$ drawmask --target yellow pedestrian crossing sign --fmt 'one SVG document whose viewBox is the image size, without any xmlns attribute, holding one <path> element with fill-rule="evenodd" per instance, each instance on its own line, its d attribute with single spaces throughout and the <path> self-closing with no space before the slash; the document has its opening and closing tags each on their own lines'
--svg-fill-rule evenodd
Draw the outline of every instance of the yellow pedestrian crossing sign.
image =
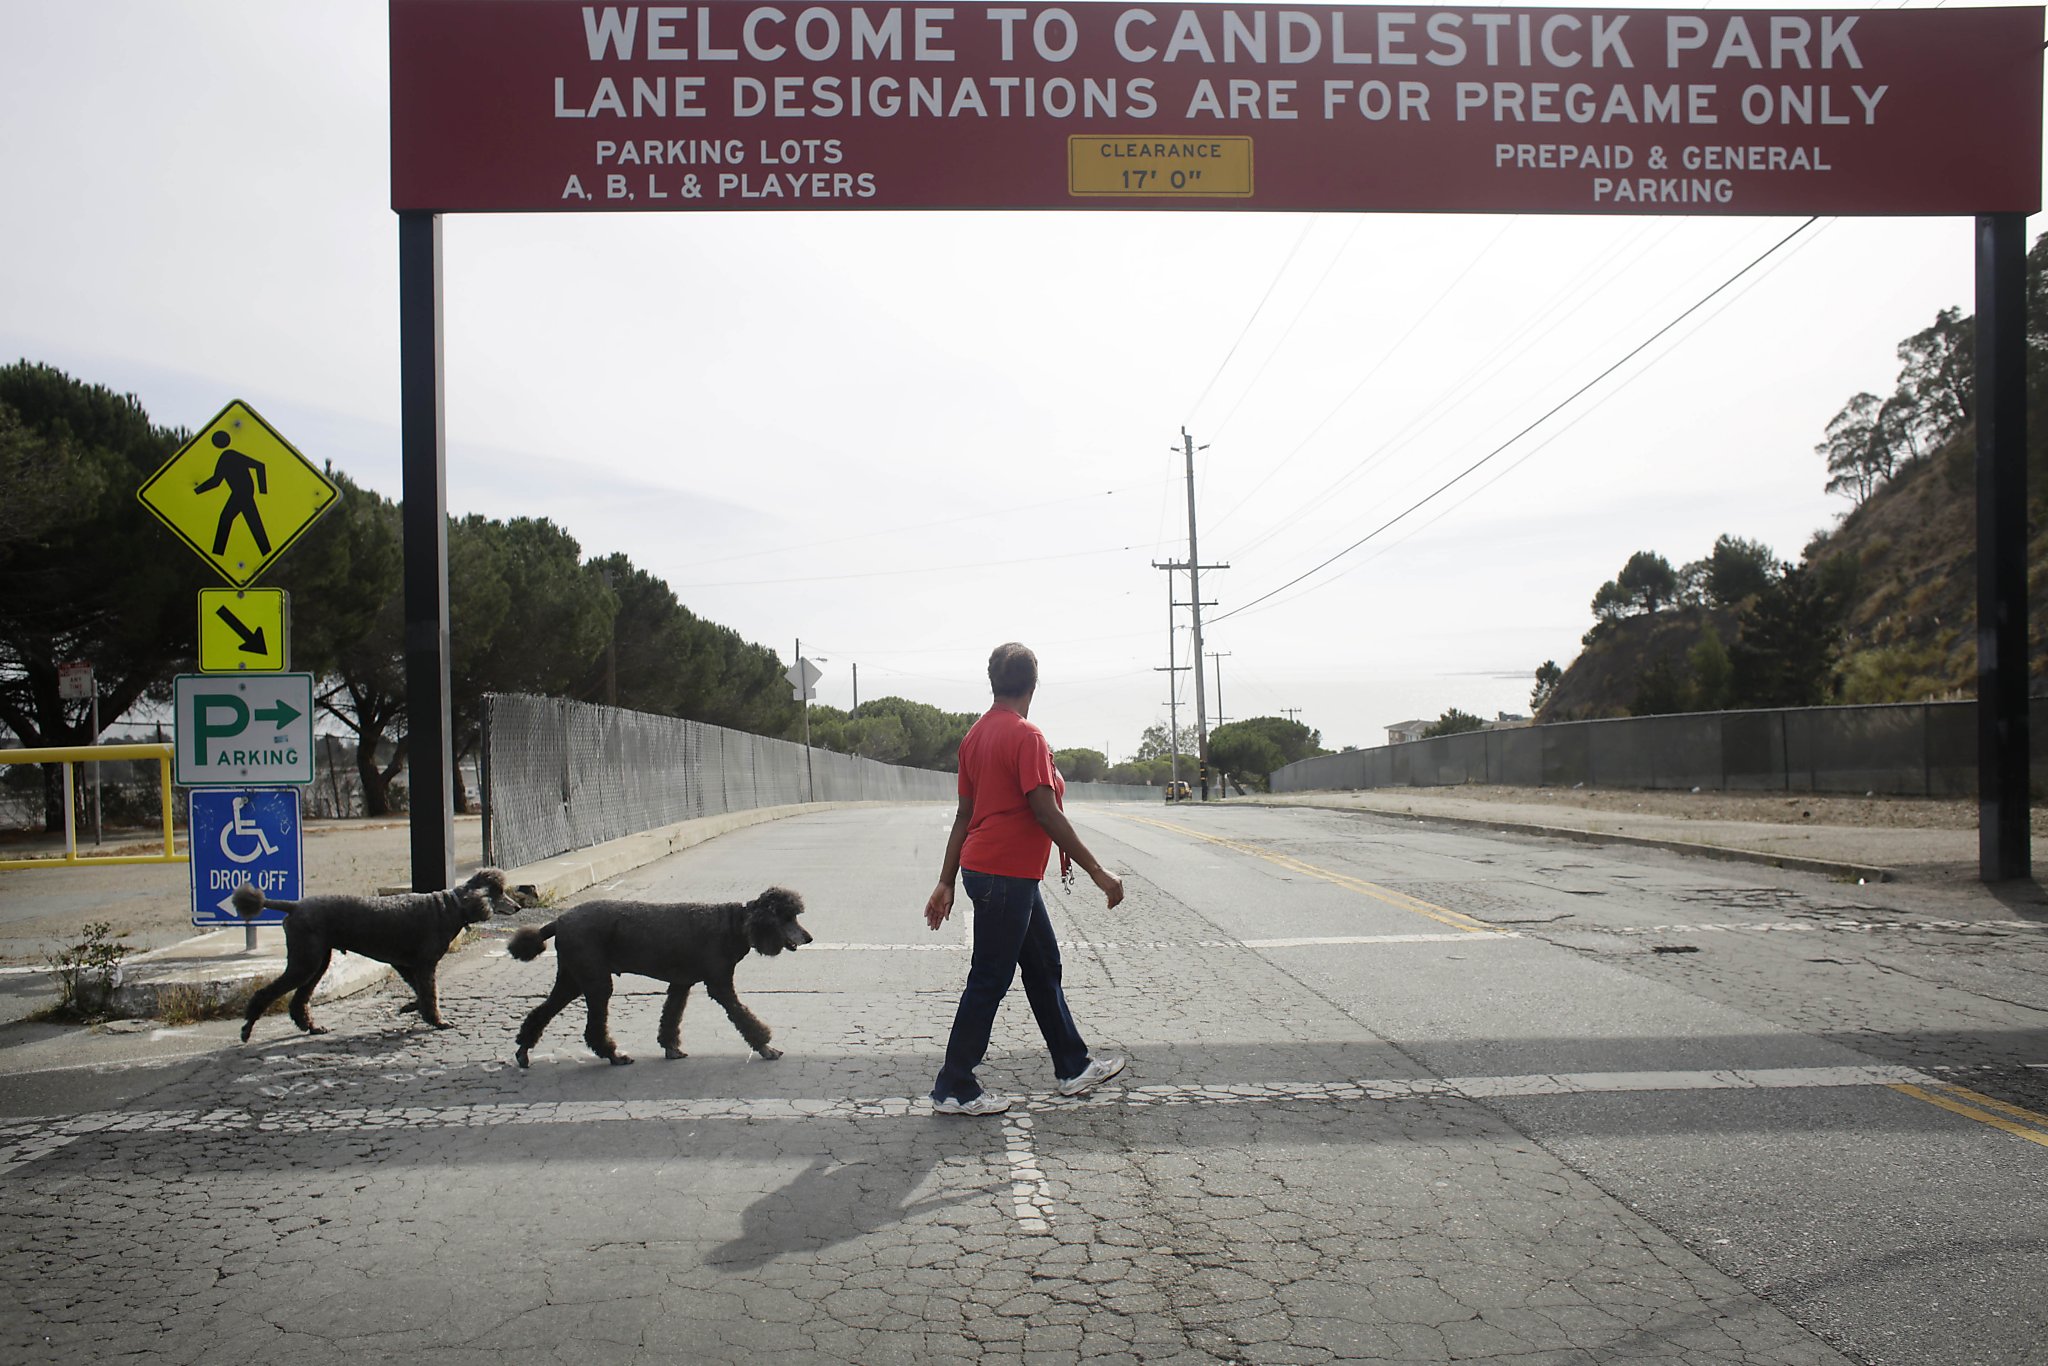
<svg viewBox="0 0 2048 1366">
<path fill-rule="evenodd" d="M 137 496 L 153 514 L 232 584 L 243 588 L 255 580 L 321 516 L 339 500 L 339 488 L 248 406 L 238 400 L 231 403 L 143 484 Z"/>
<path fill-rule="evenodd" d="M 201 672 L 278 672 L 288 668 L 287 631 L 289 599 L 285 590 L 273 588 L 226 589 L 201 589 L 198 594 L 198 661 Z"/>
</svg>

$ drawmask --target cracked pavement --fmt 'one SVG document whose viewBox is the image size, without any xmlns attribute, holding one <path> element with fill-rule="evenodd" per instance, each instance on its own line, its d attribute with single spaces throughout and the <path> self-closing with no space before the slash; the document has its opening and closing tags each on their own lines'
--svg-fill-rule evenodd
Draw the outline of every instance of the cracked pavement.
<svg viewBox="0 0 2048 1366">
<path fill-rule="evenodd" d="M 1084 1100 L 1059 1099 L 1020 991 L 1005 1004 L 983 1080 L 1022 1103 L 998 1119 L 934 1118 L 924 1104 L 967 962 L 958 922 L 928 934 L 918 914 L 946 836 L 949 807 L 830 811 L 741 830 L 584 894 L 728 900 L 777 882 L 804 893 L 813 947 L 740 966 L 737 989 L 787 1056 L 759 1061 L 700 991 L 683 1019 L 684 1060 L 659 1059 L 657 983 L 621 977 L 611 1027 L 637 1065 L 608 1068 L 583 1049 L 580 1001 L 553 1022 L 524 1073 L 511 1064 L 513 1030 L 554 975 L 502 953 L 508 922 L 442 965 L 443 1033 L 393 1014 L 403 989 L 387 986 L 320 1009 L 327 1036 L 303 1037 L 275 1013 L 240 1047 L 226 1021 L 144 1037 L 11 1030 L 0 1049 L 0 1355 L 11 1361 L 657 1361 L 1297 1363 L 2040 1362 L 2048 1314 L 2048 925 L 1971 891 L 1843 886 L 1803 875 L 1325 812 L 1248 808 L 1077 809 L 1075 823 L 1128 889 L 1122 908 L 1047 884 L 1076 1018 L 1097 1051 L 1129 1054 L 1128 1072 Z"/>
</svg>

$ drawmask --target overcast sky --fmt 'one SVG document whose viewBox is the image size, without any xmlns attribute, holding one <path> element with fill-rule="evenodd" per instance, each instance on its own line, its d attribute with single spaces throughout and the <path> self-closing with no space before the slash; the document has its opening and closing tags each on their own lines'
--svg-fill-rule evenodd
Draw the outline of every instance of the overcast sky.
<svg viewBox="0 0 2048 1366">
<path fill-rule="evenodd" d="M 822 657 L 821 703 L 895 694 L 966 712 L 983 707 L 990 646 L 1018 638 L 1039 652 L 1043 682 L 1033 715 L 1055 743 L 1124 757 L 1167 708 L 1168 576 L 1151 564 L 1188 555 L 1182 428 L 1194 435 L 1201 561 L 1231 566 L 1203 575 L 1209 706 L 1231 718 L 1294 713 L 1330 746 L 1383 744 L 1387 725 L 1447 710 L 1526 712 L 1536 666 L 1576 657 L 1594 592 L 1638 549 L 1694 561 L 1724 532 L 1764 542 L 1788 560 L 1844 511 L 1813 448 L 1852 393 L 1891 389 L 1897 343 L 1950 305 L 1973 311 L 1970 221 L 1822 219 L 1642 354 L 1433 500 L 1294 587 L 1272 591 L 1361 539 L 1537 420 L 1787 234 L 1802 220 L 1069 212 L 455 216 L 444 221 L 449 510 L 555 519 L 593 556 L 619 552 L 669 583 L 688 608 L 780 653 Z M 0 0 L 0 356 L 41 361 L 138 397 L 157 423 L 196 427 L 240 397 L 313 458 L 399 496 L 396 218 L 390 209 L 386 6 L 376 1 Z"/>
</svg>

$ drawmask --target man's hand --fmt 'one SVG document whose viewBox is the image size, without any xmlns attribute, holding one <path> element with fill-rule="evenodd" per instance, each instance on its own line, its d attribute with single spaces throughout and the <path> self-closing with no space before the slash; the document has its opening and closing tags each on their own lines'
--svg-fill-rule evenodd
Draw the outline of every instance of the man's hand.
<svg viewBox="0 0 2048 1366">
<path fill-rule="evenodd" d="M 952 883 L 942 883 L 937 885 L 927 901 L 924 913 L 929 929 L 938 930 L 949 916 L 954 903 L 955 891 Z"/>
<path fill-rule="evenodd" d="M 1120 879 L 1098 867 L 1090 875 L 1095 884 L 1106 896 L 1106 909 L 1113 909 L 1122 902 L 1124 894 L 1123 884 Z"/>
</svg>

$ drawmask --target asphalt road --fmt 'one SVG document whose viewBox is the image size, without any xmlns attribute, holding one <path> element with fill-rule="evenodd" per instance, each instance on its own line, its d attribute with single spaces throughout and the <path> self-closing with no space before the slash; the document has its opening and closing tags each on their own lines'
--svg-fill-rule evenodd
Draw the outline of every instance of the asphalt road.
<svg viewBox="0 0 2048 1366">
<path fill-rule="evenodd" d="M 224 1024 L 90 1036 L 18 1025 L 0 1034 L 0 1356 L 11 1361 L 754 1361 L 1448 1362 L 2023 1363 L 2048 1354 L 2048 929 L 1982 897 L 1900 885 L 1862 887 L 1753 867 L 1298 809 L 1083 807 L 1072 815 L 1130 892 L 1123 908 L 1049 884 L 1075 1015 L 1098 1051 L 1130 1054 L 1130 1070 L 1086 1101 L 1060 1101 L 1020 992 L 1005 1007 L 984 1081 L 1026 1102 L 1003 1119 L 937 1119 L 924 1105 L 967 960 L 959 925 L 931 934 L 919 917 L 951 814 L 927 807 L 847 809 L 746 828 L 585 894 L 729 900 L 778 882 L 804 894 L 815 946 L 741 967 L 738 989 L 788 1055 L 760 1062 L 701 995 L 685 1017 L 683 1061 L 660 1060 L 657 984 L 622 977 L 612 1031 L 639 1064 L 611 1069 L 583 1050 L 580 1004 L 558 1018 L 523 1073 L 510 1065 L 513 1028 L 553 979 L 552 957 L 520 965 L 491 939 L 443 965 L 440 1034 L 394 1014 L 394 988 L 322 1007 L 320 1038 L 270 1016 L 247 1047 Z"/>
</svg>

